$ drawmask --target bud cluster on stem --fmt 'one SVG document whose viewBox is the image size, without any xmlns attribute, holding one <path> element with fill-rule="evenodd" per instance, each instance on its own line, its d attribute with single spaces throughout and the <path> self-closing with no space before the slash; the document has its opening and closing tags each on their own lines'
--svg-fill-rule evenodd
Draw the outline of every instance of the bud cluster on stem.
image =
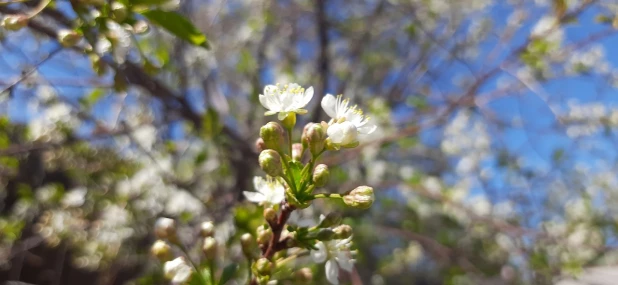
<svg viewBox="0 0 618 285">
<path fill-rule="evenodd" d="M 261 127 L 255 145 L 259 166 L 267 177 L 257 176 L 253 179 L 255 191 L 242 191 L 248 201 L 256 203 L 263 208 L 263 223 L 239 237 L 242 251 L 248 262 L 250 284 L 268 284 L 277 276 L 293 273 L 294 275 L 281 278 L 305 283 L 314 281 L 311 269 L 303 268 L 297 271 L 282 270 L 287 262 L 312 251 L 320 251 L 314 258 L 315 262 L 321 263 L 332 257 L 338 257 L 327 271 L 327 279 L 332 283 L 337 283 L 338 269 L 350 270 L 354 260 L 350 250 L 353 231 L 351 225 L 341 224 L 342 216 L 337 213 L 330 213 L 322 217 L 317 225 L 312 227 L 301 227 L 287 222 L 294 211 L 309 207 L 313 200 L 320 198 L 335 199 L 352 208 L 367 209 L 373 204 L 375 198 L 372 187 L 361 186 L 345 193 L 313 193 L 327 187 L 330 177 L 330 168 L 325 164 L 320 164 L 319 160 L 324 153 L 358 146 L 361 139 L 372 133 L 376 128 L 357 106 L 349 106 L 349 100 L 327 94 L 322 99 L 321 106 L 330 118 L 329 122 L 311 122 L 305 125 L 299 140 L 295 141 L 293 136 L 298 116 L 308 113 L 304 108 L 313 96 L 313 88 L 304 89 L 297 84 L 267 85 L 263 94 L 259 95 L 259 101 L 267 110 L 265 116 L 277 115 L 278 122 L 272 121 Z M 185 257 L 175 259 L 168 265 L 170 278 L 181 279 L 187 275 L 185 266 L 189 256 L 177 235 L 174 220 L 162 218 L 155 224 L 155 233 L 160 240 L 152 248 L 153 255 L 162 261 L 169 262 L 173 258 L 167 241 L 185 253 Z M 221 258 L 217 242 L 214 237 L 215 225 L 211 222 L 202 222 L 199 227 L 202 254 L 208 262 L 209 277 L 213 278 L 216 268 L 216 260 Z M 63 36 L 64 45 L 77 44 L 78 38 L 66 32 Z M 112 17 L 123 18 L 123 7 L 116 5 L 112 7 Z M 203 278 L 199 267 L 192 263 L 195 276 Z M 216 284 L 212 278 L 210 284 Z"/>
</svg>

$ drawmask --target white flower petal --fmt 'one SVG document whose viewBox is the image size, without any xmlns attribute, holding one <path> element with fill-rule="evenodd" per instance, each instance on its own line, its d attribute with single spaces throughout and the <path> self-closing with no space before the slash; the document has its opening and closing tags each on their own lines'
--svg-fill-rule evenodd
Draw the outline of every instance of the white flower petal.
<svg viewBox="0 0 618 285">
<path fill-rule="evenodd" d="M 266 95 L 259 95 L 259 100 L 263 107 L 264 106 L 266 109 L 271 110 L 271 108 L 268 100 Z"/>
<path fill-rule="evenodd" d="M 248 201 L 256 203 L 260 203 L 264 201 L 266 197 L 265 196 L 264 194 L 257 192 L 253 192 L 243 191 L 244 196 L 246 197 Z"/>
<path fill-rule="evenodd" d="M 269 198 L 270 203 L 274 204 L 278 204 L 282 202 L 285 198 L 285 194 L 283 190 L 281 191 L 273 191 L 273 192 Z"/>
<path fill-rule="evenodd" d="M 373 133 L 377 128 L 378 127 L 374 124 L 369 122 L 366 122 L 363 126 L 359 127 L 357 125 L 357 129 L 360 134 L 368 135 L 369 134 Z"/>
<path fill-rule="evenodd" d="M 336 260 L 341 268 L 349 272 L 351 272 L 354 267 L 353 259 L 352 259 L 347 255 L 350 253 L 339 251 L 337 254 Z"/>
<path fill-rule="evenodd" d="M 328 127 L 327 133 L 332 142 L 338 144 L 346 145 L 355 143 L 358 139 L 358 132 L 355 125 L 349 122 L 345 121 L 341 123 L 336 123 Z"/>
<path fill-rule="evenodd" d="M 319 249 L 316 251 L 311 251 L 311 256 L 314 262 L 319 263 L 326 261 L 328 254 L 326 246 L 322 241 L 316 243 L 316 247 Z"/>
<path fill-rule="evenodd" d="M 314 90 L 312 86 L 307 89 L 306 90 L 303 95 L 302 106 L 301 108 L 307 105 L 311 100 L 314 94 Z"/>
<path fill-rule="evenodd" d="M 266 185 L 266 181 L 260 176 L 255 176 L 253 180 L 254 189 L 258 192 L 262 192 L 262 189 L 264 189 Z"/>
<path fill-rule="evenodd" d="M 337 104 L 337 100 L 336 97 L 331 94 L 327 94 L 322 98 L 321 103 L 321 105 L 323 109 L 329 117 L 334 118 L 338 117 L 337 116 L 336 109 Z"/>
<path fill-rule="evenodd" d="M 326 262 L 325 268 L 327 280 L 332 284 L 336 284 L 335 285 L 339 284 L 338 275 L 339 277 L 339 269 L 335 261 L 331 259 Z"/>
</svg>

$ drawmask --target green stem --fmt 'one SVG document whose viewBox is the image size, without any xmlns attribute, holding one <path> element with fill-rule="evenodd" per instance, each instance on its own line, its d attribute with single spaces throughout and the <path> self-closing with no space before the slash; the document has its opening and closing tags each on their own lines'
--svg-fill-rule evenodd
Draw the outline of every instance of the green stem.
<svg viewBox="0 0 618 285">
<path fill-rule="evenodd" d="M 294 259 L 295 258 L 301 257 L 309 255 L 309 251 L 303 251 L 289 256 L 281 260 L 276 262 L 276 267 L 278 268 L 281 266 L 286 265 L 284 264 Z"/>
<path fill-rule="evenodd" d="M 209 263 L 210 277 L 211 285 L 215 285 L 216 284 L 215 275 L 215 260 L 210 260 Z"/>
<path fill-rule="evenodd" d="M 314 199 L 321 198 L 341 199 L 344 197 L 340 194 L 334 193 L 330 194 L 326 193 L 322 193 L 320 194 L 316 194 L 312 196 Z"/>
<path fill-rule="evenodd" d="M 287 129 L 288 137 L 288 149 L 290 157 L 292 157 L 292 139 L 292 134 L 293 128 L 289 128 Z"/>
</svg>

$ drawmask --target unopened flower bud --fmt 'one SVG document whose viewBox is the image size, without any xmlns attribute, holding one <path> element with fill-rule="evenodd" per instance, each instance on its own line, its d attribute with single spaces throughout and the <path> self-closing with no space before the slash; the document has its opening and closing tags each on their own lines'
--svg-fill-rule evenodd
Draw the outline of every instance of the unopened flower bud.
<svg viewBox="0 0 618 285">
<path fill-rule="evenodd" d="M 209 221 L 207 221 L 200 224 L 200 235 L 203 237 L 211 237 L 213 236 L 215 227 L 213 222 Z"/>
<path fill-rule="evenodd" d="M 331 212 L 324 217 L 318 225 L 317 227 L 322 228 L 328 228 L 330 227 L 339 225 L 341 222 L 342 218 L 340 214 L 336 212 Z"/>
<path fill-rule="evenodd" d="M 344 196 L 343 199 L 344 203 L 349 206 L 360 209 L 366 209 L 370 207 L 375 199 L 374 196 L 373 188 L 366 186 L 359 186 Z"/>
<path fill-rule="evenodd" d="M 165 218 L 159 218 L 156 222 L 154 228 L 155 234 L 158 238 L 163 239 L 172 239 L 176 237 L 176 229 L 175 222 L 173 219 Z"/>
<path fill-rule="evenodd" d="M 127 18 L 128 12 L 127 7 L 123 4 L 119 2 L 113 2 L 111 5 L 111 14 L 113 19 L 117 22 L 122 22 Z"/>
<path fill-rule="evenodd" d="M 283 127 L 279 124 L 275 122 L 270 122 L 260 128 L 260 137 L 262 138 L 267 149 L 279 150 L 284 145 L 285 141 L 285 133 Z"/>
<path fill-rule="evenodd" d="M 305 140 L 308 148 L 312 155 L 316 156 L 322 152 L 325 146 L 326 132 L 323 127 L 319 124 L 314 123 L 309 126 L 306 130 Z"/>
<path fill-rule="evenodd" d="M 282 125 L 287 129 L 293 129 L 296 123 L 296 113 L 292 112 L 289 112 L 286 117 L 282 120 Z"/>
<path fill-rule="evenodd" d="M 216 257 L 217 249 L 217 244 L 216 240 L 212 237 L 206 237 L 204 240 L 202 248 L 202 252 L 203 252 L 207 259 L 212 260 Z"/>
<path fill-rule="evenodd" d="M 335 232 L 332 230 L 328 228 L 320 228 L 317 233 L 316 238 L 317 240 L 324 241 L 329 241 L 335 238 Z"/>
<path fill-rule="evenodd" d="M 336 239 L 346 239 L 353 235 L 353 231 L 351 227 L 351 226 L 344 224 L 341 225 L 333 229 L 335 236 Z"/>
<path fill-rule="evenodd" d="M 311 122 L 305 125 L 301 134 L 301 141 L 304 148 L 307 149 L 308 147 L 308 130 L 314 123 Z"/>
<path fill-rule="evenodd" d="M 259 156 L 259 164 L 262 170 L 267 174 L 274 177 L 282 176 L 282 164 L 280 155 L 276 151 L 271 149 L 268 149 L 261 152 Z"/>
<path fill-rule="evenodd" d="M 302 144 L 298 143 L 294 143 L 292 146 L 292 159 L 296 161 L 301 161 L 304 150 Z"/>
<path fill-rule="evenodd" d="M 151 250 L 151 254 L 161 261 L 161 262 L 165 262 L 166 261 L 171 260 L 172 255 L 171 254 L 171 248 L 165 241 L 161 240 L 158 240 L 152 245 Z"/>
<path fill-rule="evenodd" d="M 330 176 L 330 173 L 327 165 L 323 164 L 320 164 L 315 167 L 312 179 L 313 179 L 313 182 L 316 187 L 322 187 L 327 184 L 328 181 Z"/>
<path fill-rule="evenodd" d="M 257 246 L 256 242 L 251 234 L 247 233 L 245 233 L 240 237 L 241 242 L 242 250 L 246 257 L 253 259 L 258 257 L 259 255 L 259 249 Z"/>
<path fill-rule="evenodd" d="M 262 138 L 258 138 L 255 143 L 255 148 L 257 152 L 261 152 L 266 149 L 267 149 L 264 140 Z"/>
<path fill-rule="evenodd" d="M 262 257 L 255 262 L 255 268 L 258 274 L 262 276 L 267 276 L 271 274 L 273 265 L 271 261 L 267 259 Z"/>
<path fill-rule="evenodd" d="M 66 30 L 60 30 L 57 35 L 57 38 L 60 43 L 65 47 L 70 47 L 74 46 L 79 43 L 82 37 L 80 34 L 74 31 L 64 29 Z"/>
<path fill-rule="evenodd" d="M 269 222 L 269 224 L 276 222 L 277 215 L 276 211 L 272 208 L 265 208 L 263 212 L 263 217 L 264 215 L 265 220 Z"/>
<path fill-rule="evenodd" d="M 298 270 L 295 274 L 296 281 L 300 283 L 307 283 L 311 282 L 313 278 L 313 274 L 311 269 L 306 267 Z"/>
<path fill-rule="evenodd" d="M 3 18 L 2 22 L 2 26 L 7 30 L 12 31 L 17 31 L 23 28 L 28 24 L 29 18 L 25 15 L 8 15 Z"/>
<path fill-rule="evenodd" d="M 259 226 L 257 230 L 257 243 L 260 244 L 266 244 L 269 242 L 273 235 L 273 233 L 271 229 L 265 226 Z"/>
</svg>

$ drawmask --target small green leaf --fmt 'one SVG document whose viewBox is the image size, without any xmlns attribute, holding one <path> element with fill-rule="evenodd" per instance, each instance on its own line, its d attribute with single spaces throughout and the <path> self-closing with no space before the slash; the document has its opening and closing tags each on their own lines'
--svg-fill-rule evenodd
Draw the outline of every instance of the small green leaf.
<svg viewBox="0 0 618 285">
<path fill-rule="evenodd" d="M 223 285 L 229 281 L 234 275 L 238 269 L 238 264 L 231 264 L 227 266 L 226 266 L 223 271 L 221 275 L 221 277 L 218 283 L 218 285 Z"/>
<path fill-rule="evenodd" d="M 86 96 L 85 96 L 80 99 L 80 103 L 86 107 L 92 107 L 104 94 L 105 96 L 105 92 L 103 89 L 99 88 L 95 88 L 91 93 Z"/>
<path fill-rule="evenodd" d="M 209 49 L 210 47 L 206 36 L 202 33 L 185 17 L 178 13 L 171 11 L 165 11 L 156 9 L 154 10 L 148 10 L 141 13 L 153 23 L 165 29 L 176 36 L 194 45 Z"/>
</svg>

